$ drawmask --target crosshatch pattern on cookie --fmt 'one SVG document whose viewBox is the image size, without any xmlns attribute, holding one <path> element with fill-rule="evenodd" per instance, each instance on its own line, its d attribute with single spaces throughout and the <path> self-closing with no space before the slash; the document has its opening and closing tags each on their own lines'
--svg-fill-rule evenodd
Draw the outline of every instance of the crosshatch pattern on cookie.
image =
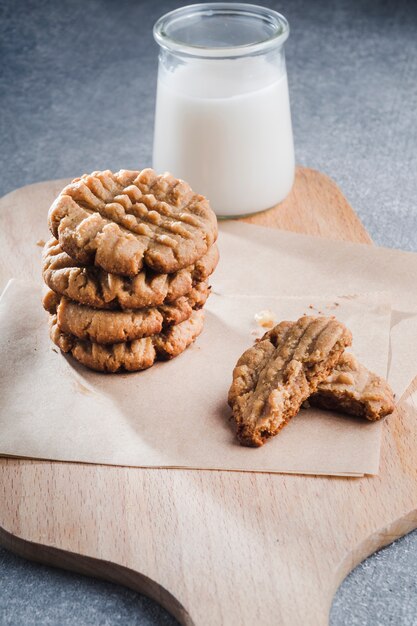
<svg viewBox="0 0 417 626">
<path fill-rule="evenodd" d="M 203 310 L 194 311 L 189 319 L 159 334 L 131 341 L 104 345 L 85 340 L 81 340 L 74 336 L 60 331 L 57 325 L 56 315 L 52 315 L 50 319 L 50 335 L 53 342 L 65 353 L 69 353 L 78 361 L 87 367 L 97 371 L 114 373 L 120 371 L 137 371 L 149 368 L 158 360 L 166 360 L 174 358 L 186 350 L 196 339 L 203 330 L 204 314 Z"/>
<path fill-rule="evenodd" d="M 365 418 L 371 421 L 376 421 L 392 413 L 395 407 L 393 393 L 388 383 L 382 378 L 370 371 L 364 366 L 350 353 L 344 352 L 329 377 L 318 385 L 317 391 L 310 396 L 305 404 L 314 406 L 324 409 L 339 411 L 347 414 Z M 295 322 L 283 322 L 263 335 L 262 340 L 267 339 L 276 347 L 280 345 L 289 329 Z"/>
<path fill-rule="evenodd" d="M 139 274 L 131 278 L 108 273 L 100 268 L 92 266 L 86 266 L 73 260 L 62 248 L 58 241 L 53 238 L 45 244 L 43 252 L 43 278 L 48 287 L 54 291 L 78 303 L 103 309 L 133 309 L 170 303 L 182 296 L 187 295 L 198 283 L 205 282 L 215 269 L 217 265 L 219 257 L 217 246 L 213 245 L 204 256 L 188 267 L 171 274 L 159 274 L 145 267 Z"/>
<path fill-rule="evenodd" d="M 204 255 L 217 238 L 217 219 L 206 198 L 195 193 L 187 183 L 168 174 L 158 175 L 150 168 L 139 171 L 121 170 L 117 173 L 96 171 L 89 175 L 84 175 L 65 187 L 51 207 L 48 218 L 50 230 L 68 254 L 81 263 L 96 265 L 111 273 L 133 276 L 139 272 L 144 264 L 156 271 L 170 273 L 188 266 Z"/>
<path fill-rule="evenodd" d="M 319 383 L 326 379 L 334 368 L 345 348 L 351 344 L 352 338 L 350 331 L 341 323 L 332 318 L 303 316 L 295 323 L 284 322 L 278 325 L 241 356 L 233 372 L 233 379 L 228 398 L 237 427 L 237 435 L 243 445 L 260 446 L 269 438 L 277 434 L 299 410 L 303 402 L 316 390 Z M 281 340 L 276 346 L 273 341 L 274 332 L 280 334 Z"/>
</svg>

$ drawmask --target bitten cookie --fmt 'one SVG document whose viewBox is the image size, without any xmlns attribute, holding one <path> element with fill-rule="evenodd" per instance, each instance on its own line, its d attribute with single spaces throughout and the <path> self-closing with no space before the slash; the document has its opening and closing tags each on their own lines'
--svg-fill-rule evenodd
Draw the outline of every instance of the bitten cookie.
<svg viewBox="0 0 417 626">
<path fill-rule="evenodd" d="M 43 279 L 50 289 L 78 303 L 104 309 L 130 309 L 157 306 L 164 303 L 170 303 L 189 293 L 196 284 L 206 281 L 215 269 L 219 258 L 218 250 L 216 245 L 211 246 L 206 254 L 190 266 L 172 274 L 159 274 L 145 267 L 139 274 L 131 278 L 115 275 L 93 266 L 85 266 L 72 259 L 62 248 L 57 240 L 53 238 L 46 243 L 43 252 Z"/>
<path fill-rule="evenodd" d="M 75 359 L 90 369 L 103 372 L 132 371 L 142 370 L 151 367 L 156 360 L 165 360 L 173 358 L 182 353 L 187 347 L 193 343 L 203 329 L 204 314 L 203 310 L 193 312 L 189 319 L 159 334 L 128 342 L 103 345 L 85 340 L 81 340 L 72 335 L 60 331 L 56 322 L 56 316 L 51 316 L 50 325 L 50 335 L 52 340 L 63 352 L 72 354 Z"/>
<path fill-rule="evenodd" d="M 217 238 L 217 219 L 206 198 L 193 192 L 187 183 L 168 174 L 158 175 L 150 168 L 139 171 L 121 170 L 115 174 L 110 171 L 97 171 L 76 179 L 63 189 L 49 210 L 48 221 L 51 232 L 59 241 L 63 249 L 73 258 L 82 264 L 93 264 L 111 273 L 135 277 L 145 265 L 159 273 L 172 273 L 193 264 L 207 252 Z"/>
<path fill-rule="evenodd" d="M 57 324 L 60 331 L 97 343 L 108 344 L 132 340 L 160 333 L 163 328 L 181 323 L 190 317 L 193 311 L 201 308 L 205 303 L 208 297 L 210 289 L 207 283 L 198 283 L 189 294 L 178 299 L 170 304 L 141 309 L 118 311 L 101 310 L 76 303 L 49 290 L 43 300 L 44 307 L 50 314 L 56 314 Z"/>
<path fill-rule="evenodd" d="M 283 321 L 284 331 L 281 335 L 281 323 L 241 356 L 233 372 L 233 379 L 228 398 L 237 427 L 237 435 L 242 445 L 257 446 L 263 445 L 267 439 L 277 434 L 299 410 L 302 404 L 328 376 L 334 368 L 345 348 L 351 344 L 352 338 L 350 331 L 341 323 L 334 319 L 304 316 L 289 326 Z M 274 335 L 274 330 L 283 338 L 276 346 L 271 339 Z"/>
<path fill-rule="evenodd" d="M 317 391 L 308 398 L 308 404 L 325 409 L 338 411 L 375 421 L 380 419 L 392 413 L 395 407 L 393 393 L 388 383 L 382 378 L 378 376 L 359 363 L 352 354 L 344 352 L 329 377 L 318 385 Z M 262 339 L 269 339 L 276 347 L 283 341 L 285 334 L 294 323 L 290 322 L 283 322 L 264 335 Z"/>
</svg>

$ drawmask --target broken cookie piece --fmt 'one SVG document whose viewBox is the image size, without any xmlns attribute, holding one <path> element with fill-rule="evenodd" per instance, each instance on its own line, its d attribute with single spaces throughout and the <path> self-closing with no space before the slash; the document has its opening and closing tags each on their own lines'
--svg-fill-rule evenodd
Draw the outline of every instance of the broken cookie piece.
<svg viewBox="0 0 417 626">
<path fill-rule="evenodd" d="M 375 421 L 380 419 L 392 413 L 395 407 L 393 393 L 387 382 L 382 378 L 371 372 L 367 368 L 360 364 L 352 354 L 343 352 L 335 368 L 326 380 L 319 384 L 316 392 L 308 398 L 308 404 L 324 409 L 338 411 Z M 269 331 L 263 336 L 262 340 L 269 339 L 276 347 L 284 340 L 285 334 L 294 322 L 283 322 Z"/>
<path fill-rule="evenodd" d="M 265 334 L 263 338 L 241 356 L 233 372 L 233 381 L 229 391 L 228 399 L 237 427 L 237 435 L 242 445 L 261 446 L 270 437 L 276 435 L 279 431 L 299 410 L 302 404 L 332 372 L 345 348 L 351 344 L 351 333 L 344 325 L 333 318 L 304 316 L 296 322 L 282 322 Z"/>
<path fill-rule="evenodd" d="M 308 400 L 312 406 L 330 410 L 341 411 L 351 415 L 363 417 L 371 421 L 376 421 L 392 413 L 395 407 L 393 393 L 387 382 L 382 378 L 371 372 L 357 361 L 352 354 L 344 353 L 341 357 L 335 369 L 326 380 L 320 384 L 317 390 Z"/>
</svg>

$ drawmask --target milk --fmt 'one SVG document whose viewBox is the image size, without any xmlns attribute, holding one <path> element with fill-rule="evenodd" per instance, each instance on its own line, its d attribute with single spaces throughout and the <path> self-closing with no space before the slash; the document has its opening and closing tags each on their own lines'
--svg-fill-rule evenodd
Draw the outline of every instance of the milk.
<svg viewBox="0 0 417 626">
<path fill-rule="evenodd" d="M 157 91 L 153 162 L 154 168 L 160 172 L 169 171 L 177 177 L 187 180 L 195 191 L 206 196 L 219 216 L 235 216 L 267 209 L 284 199 L 291 189 L 294 176 L 294 151 L 287 79 L 285 67 L 277 67 L 262 57 L 234 60 L 213 60 L 197 59 L 169 69 L 160 64 Z"/>
</svg>

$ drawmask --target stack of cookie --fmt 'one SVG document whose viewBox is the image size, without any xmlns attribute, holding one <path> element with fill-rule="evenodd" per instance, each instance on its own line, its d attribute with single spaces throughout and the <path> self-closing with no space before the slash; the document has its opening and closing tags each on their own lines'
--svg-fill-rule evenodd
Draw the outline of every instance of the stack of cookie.
<svg viewBox="0 0 417 626">
<path fill-rule="evenodd" d="M 76 179 L 62 191 L 50 209 L 48 219 L 53 238 L 45 244 L 43 259 L 43 277 L 49 289 L 44 298 L 44 306 L 51 315 L 50 324 L 51 340 L 60 348 L 91 369 L 108 372 L 141 370 L 152 366 L 155 360 L 173 358 L 185 350 L 202 331 L 204 317 L 203 308 L 210 291 L 208 280 L 218 261 L 216 216 L 203 196 L 195 194 L 188 184 L 167 174 L 157 175 L 151 168 L 140 171 L 96 172 Z"/>
</svg>

